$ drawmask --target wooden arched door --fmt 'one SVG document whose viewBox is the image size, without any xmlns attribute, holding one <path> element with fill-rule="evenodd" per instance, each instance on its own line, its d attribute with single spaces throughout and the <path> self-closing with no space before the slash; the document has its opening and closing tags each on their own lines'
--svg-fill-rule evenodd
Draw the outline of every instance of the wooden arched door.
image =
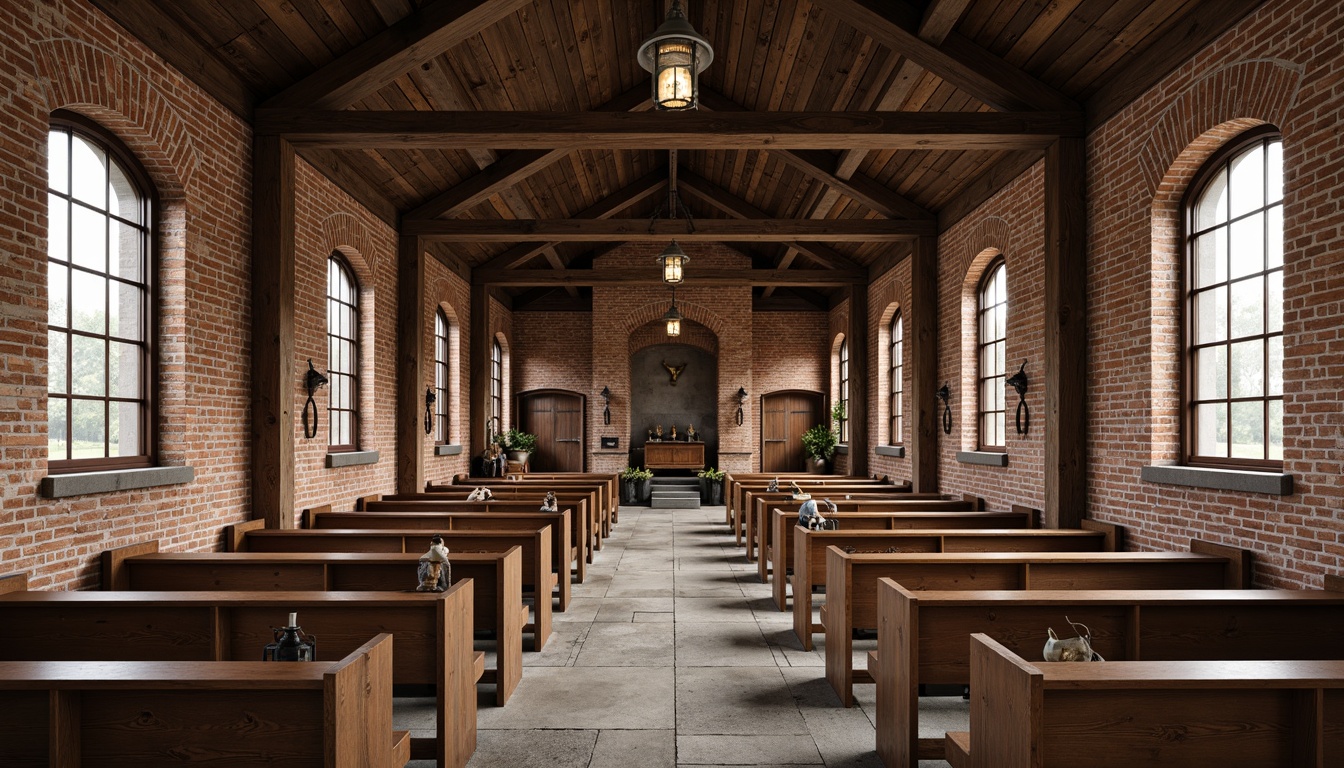
<svg viewBox="0 0 1344 768">
<path fill-rule="evenodd" d="M 787 390 L 767 394 L 762 397 L 761 440 L 761 472 L 806 472 L 806 458 L 801 439 L 802 433 L 819 423 L 823 423 L 824 399 L 821 393 L 797 390 Z"/>
<path fill-rule="evenodd" d="M 519 394 L 517 407 L 519 429 L 537 436 L 538 445 L 529 462 L 531 470 L 537 472 L 583 472 L 586 451 L 585 440 L 585 396 L 578 393 L 559 390 L 536 390 Z"/>
</svg>

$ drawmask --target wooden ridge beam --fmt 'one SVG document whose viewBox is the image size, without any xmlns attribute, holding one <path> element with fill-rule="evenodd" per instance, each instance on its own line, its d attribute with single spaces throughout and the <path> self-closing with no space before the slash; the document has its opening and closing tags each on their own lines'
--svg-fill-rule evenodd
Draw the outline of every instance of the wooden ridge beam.
<svg viewBox="0 0 1344 768">
<path fill-rule="evenodd" d="M 744 219 L 729 220 L 717 219 L 695 221 L 693 232 L 688 220 L 600 219 L 515 219 L 511 220 L 442 220 L 403 222 L 403 232 L 442 242 L 524 242 L 545 240 L 553 243 L 614 241 L 635 242 L 659 242 L 674 238 L 683 242 L 780 242 L 803 241 L 900 242 L 935 233 L 937 223 L 932 220 L 877 220 L 855 219 L 820 220 Z"/>
<path fill-rule="evenodd" d="M 430 60 L 521 8 L 531 4 L 532 0 L 437 0 L 426 5 L 265 102 L 266 107 L 305 107 L 319 109 L 345 109 L 414 68 Z"/>
<path fill-rule="evenodd" d="M 1080 110 L 1079 105 L 1057 91 L 955 33 L 949 33 L 942 45 L 935 45 L 921 38 L 915 30 L 919 14 L 906 3 L 895 0 L 885 0 L 880 4 L 874 0 L 815 0 L 815 4 L 887 47 L 908 57 L 953 85 L 1000 111 L 1035 110 L 1068 112 Z M 904 17 L 899 23 L 896 16 Z"/>
<path fill-rule="evenodd" d="M 647 267 L 590 269 L 473 270 L 473 285 L 503 287 L 546 287 L 559 288 L 567 286 L 662 286 L 661 273 L 651 265 Z M 836 270 L 708 269 L 688 274 L 682 286 L 706 288 L 760 286 L 800 287 L 809 288 L 841 287 L 867 283 L 867 270 Z"/>
<path fill-rule="evenodd" d="M 1043 150 L 1057 138 L 1083 136 L 1082 113 L 787 112 L 693 113 L 335 111 L 294 109 L 258 109 L 256 125 L 258 135 L 281 135 L 297 146 L 351 149 L 448 149 L 493 148 L 565 150 L 598 149 L 817 149 L 857 147 L 876 149 Z"/>
</svg>

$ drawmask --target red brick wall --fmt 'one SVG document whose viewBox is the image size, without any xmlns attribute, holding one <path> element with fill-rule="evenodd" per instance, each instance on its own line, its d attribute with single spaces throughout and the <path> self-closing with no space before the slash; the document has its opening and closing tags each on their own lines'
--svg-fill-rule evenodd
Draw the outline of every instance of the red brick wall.
<svg viewBox="0 0 1344 768">
<path fill-rule="evenodd" d="M 450 324 L 450 345 L 451 375 L 448 412 L 450 422 L 449 439 L 451 444 L 463 446 L 463 453 L 452 456 L 436 456 L 432 438 L 426 438 L 424 445 L 425 477 L 434 482 L 448 482 L 454 475 L 469 472 L 469 406 L 470 286 L 466 281 L 434 257 L 426 258 L 426 291 L 424 307 L 425 324 L 425 348 L 422 359 L 428 364 L 422 369 L 425 388 L 434 386 L 435 311 L 442 308 Z"/>
<path fill-rule="evenodd" d="M 826 393 L 829 381 L 828 356 L 829 317 L 827 312 L 790 312 L 753 312 L 753 379 L 756 391 L 751 391 L 744 410 L 752 420 L 753 470 L 759 471 L 761 463 L 761 398 L 773 392 L 784 390 L 803 390 Z"/>
<path fill-rule="evenodd" d="M 872 282 L 869 288 L 869 333 L 868 346 L 870 355 L 868 397 L 869 408 L 868 421 L 870 446 L 885 445 L 907 445 L 910 439 L 915 397 L 933 399 L 932 392 L 913 392 L 910 385 L 910 352 L 913 342 L 910 335 L 909 302 L 910 261 L 905 259 Z M 904 340 L 905 350 L 904 384 L 902 393 L 904 422 L 900 435 L 892 437 L 890 423 L 891 321 L 898 309 L 903 311 L 906 332 Z M 912 477 L 911 459 L 876 455 L 869 447 L 869 472 L 878 475 L 887 475 L 897 482 L 910 481 Z"/>
</svg>

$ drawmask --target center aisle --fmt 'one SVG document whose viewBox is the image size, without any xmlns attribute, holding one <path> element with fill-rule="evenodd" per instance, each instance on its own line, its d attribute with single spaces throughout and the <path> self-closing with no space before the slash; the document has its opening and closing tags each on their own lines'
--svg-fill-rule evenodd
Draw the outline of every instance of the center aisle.
<svg viewBox="0 0 1344 768">
<path fill-rule="evenodd" d="M 879 768 L 872 717 L 875 686 L 857 687 L 859 706 L 843 709 L 824 679 L 824 649 L 805 653 L 792 632 L 791 615 L 774 610 L 768 584 L 762 584 L 725 527 L 723 506 L 686 510 L 659 510 L 623 505 L 619 524 L 589 570 L 586 583 L 576 584 L 569 612 L 554 614 L 554 634 L 542 653 L 525 652 L 523 681 L 505 708 L 483 702 L 479 712 L 478 748 L 469 768 L 678 768 L 682 766 L 811 766 Z M 398 727 L 417 727 L 420 714 L 399 706 Z M 855 654 L 863 654 L 876 644 L 859 641 Z"/>
</svg>

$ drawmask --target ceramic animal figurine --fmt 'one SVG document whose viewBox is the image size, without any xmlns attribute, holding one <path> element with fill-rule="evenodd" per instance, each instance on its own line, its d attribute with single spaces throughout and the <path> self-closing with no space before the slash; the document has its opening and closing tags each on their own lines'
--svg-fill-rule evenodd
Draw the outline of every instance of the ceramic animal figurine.
<svg viewBox="0 0 1344 768">
<path fill-rule="evenodd" d="M 778 477 L 774 477 L 769 483 L 766 490 L 768 492 L 779 492 L 779 481 Z"/>
<path fill-rule="evenodd" d="M 431 545 L 428 551 L 419 559 L 417 570 L 419 584 L 416 591 L 425 592 L 443 592 L 447 590 L 451 580 L 449 558 L 449 552 L 444 543 L 441 535 L 435 534 L 431 539 Z"/>
<path fill-rule="evenodd" d="M 488 488 L 484 487 L 476 487 L 468 496 L 465 500 L 472 501 L 488 501 L 492 499 L 493 495 L 492 491 Z"/>
<path fill-rule="evenodd" d="M 1093 650 L 1090 641 L 1090 630 L 1086 625 L 1074 622 L 1066 616 L 1066 621 L 1077 631 L 1082 630 L 1077 637 L 1061 639 L 1056 634 L 1052 628 L 1048 628 L 1048 639 L 1043 649 L 1044 660 L 1048 662 L 1105 661 L 1102 657 Z"/>
<path fill-rule="evenodd" d="M 694 429 L 693 425 L 689 424 L 686 431 L 686 439 L 689 441 L 696 441 L 697 437 L 697 433 Z"/>
<path fill-rule="evenodd" d="M 541 506 L 540 511 L 545 512 L 554 512 L 558 511 L 558 505 L 556 497 L 553 491 L 548 491 Z"/>
</svg>

